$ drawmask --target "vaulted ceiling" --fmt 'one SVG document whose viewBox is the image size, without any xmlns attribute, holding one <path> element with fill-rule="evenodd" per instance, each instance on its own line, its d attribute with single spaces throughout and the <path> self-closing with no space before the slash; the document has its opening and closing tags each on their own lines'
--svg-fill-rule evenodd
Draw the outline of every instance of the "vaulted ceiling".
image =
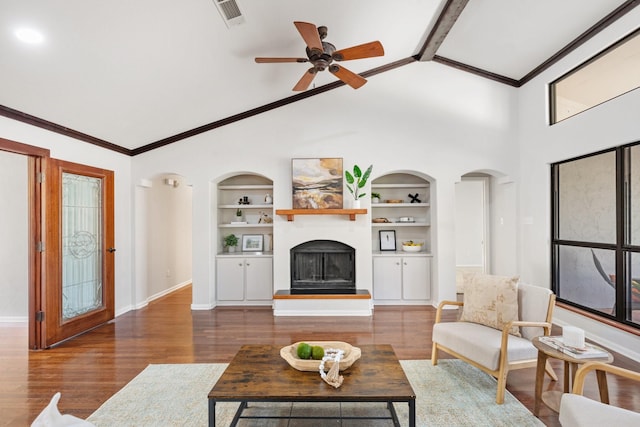
<svg viewBox="0 0 640 427">
<path fill-rule="evenodd" d="M 327 71 L 317 74 L 309 90 L 298 93 L 290 91 L 310 65 L 294 63 L 256 64 L 254 57 L 305 57 L 305 44 L 293 21 L 303 21 L 329 27 L 326 40 L 341 49 L 379 39 L 384 47 L 385 56 L 341 62 L 344 67 L 370 80 L 359 92 L 376 83 L 375 74 L 423 61 L 433 61 L 517 87 L 521 86 L 559 58 L 640 4 L 640 0 L 393 0 L 351 0 L 347 1 L 277 0 L 269 1 L 235 0 L 1 0 L 0 5 L 0 114 L 128 154 L 134 155 L 261 112 L 331 90 L 353 90 Z M 36 28 L 45 38 L 38 44 L 23 43 L 14 35 L 17 28 Z M 228 21 L 216 3 L 229 6 L 235 1 L 241 16 Z"/>
</svg>

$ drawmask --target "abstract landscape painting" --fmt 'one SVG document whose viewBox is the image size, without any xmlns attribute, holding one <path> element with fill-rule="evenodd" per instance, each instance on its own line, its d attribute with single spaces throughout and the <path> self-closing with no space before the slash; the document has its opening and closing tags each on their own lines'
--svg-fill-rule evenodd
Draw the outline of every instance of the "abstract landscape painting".
<svg viewBox="0 0 640 427">
<path fill-rule="evenodd" d="M 305 158 L 303 159 L 292 159 L 292 192 L 293 198 L 292 209 L 343 209 L 343 165 L 342 158 Z"/>
</svg>

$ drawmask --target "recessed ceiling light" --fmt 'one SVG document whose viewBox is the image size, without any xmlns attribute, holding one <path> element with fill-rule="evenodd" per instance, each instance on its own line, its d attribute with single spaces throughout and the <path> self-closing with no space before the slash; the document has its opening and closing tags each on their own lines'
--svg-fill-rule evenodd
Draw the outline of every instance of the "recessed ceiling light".
<svg viewBox="0 0 640 427">
<path fill-rule="evenodd" d="M 31 28 L 21 28 L 15 31 L 16 37 L 23 42 L 30 44 L 38 44 L 43 42 L 44 38 L 43 34 L 36 30 Z"/>
</svg>

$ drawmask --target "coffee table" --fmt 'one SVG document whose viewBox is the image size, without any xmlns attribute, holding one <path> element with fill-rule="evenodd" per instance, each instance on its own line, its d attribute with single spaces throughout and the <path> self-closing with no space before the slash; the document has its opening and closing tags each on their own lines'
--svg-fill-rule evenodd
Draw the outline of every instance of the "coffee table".
<svg viewBox="0 0 640 427">
<path fill-rule="evenodd" d="M 415 394 L 391 346 L 387 345 L 359 345 L 363 356 L 348 369 L 340 373 L 345 377 L 342 386 L 336 389 L 323 381 L 318 372 L 302 372 L 291 367 L 280 355 L 281 346 L 267 345 L 243 345 L 207 396 L 209 404 L 209 426 L 215 427 L 216 402 L 241 402 L 231 425 L 235 426 L 239 420 L 243 418 L 242 414 L 249 402 L 385 402 L 390 416 L 383 418 L 392 420 L 395 426 L 400 426 L 393 402 L 408 402 L 409 426 L 415 427 Z M 350 419 L 379 419 L 379 417 L 342 417 Z M 291 418 L 289 417 L 264 417 L 268 418 Z"/>
</svg>

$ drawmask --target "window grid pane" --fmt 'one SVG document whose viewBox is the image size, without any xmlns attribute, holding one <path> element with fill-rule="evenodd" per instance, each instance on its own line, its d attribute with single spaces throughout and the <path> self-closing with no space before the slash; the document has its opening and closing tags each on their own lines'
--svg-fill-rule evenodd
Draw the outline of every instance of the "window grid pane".
<svg viewBox="0 0 640 427">
<path fill-rule="evenodd" d="M 559 164 L 559 237 L 562 240 L 616 244 L 616 151 L 609 152 Z"/>
</svg>

